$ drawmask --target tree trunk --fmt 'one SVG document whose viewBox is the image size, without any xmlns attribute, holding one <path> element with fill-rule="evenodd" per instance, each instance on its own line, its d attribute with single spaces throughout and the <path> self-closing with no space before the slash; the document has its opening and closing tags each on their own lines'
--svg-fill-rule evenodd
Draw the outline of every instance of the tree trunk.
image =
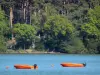
<svg viewBox="0 0 100 75">
<path fill-rule="evenodd" d="M 12 23 L 13 17 L 13 10 L 11 6 L 10 8 L 10 20 L 11 30 L 11 34 L 12 34 L 11 38 L 12 40 L 14 36 L 13 33 L 13 27 Z"/>
</svg>

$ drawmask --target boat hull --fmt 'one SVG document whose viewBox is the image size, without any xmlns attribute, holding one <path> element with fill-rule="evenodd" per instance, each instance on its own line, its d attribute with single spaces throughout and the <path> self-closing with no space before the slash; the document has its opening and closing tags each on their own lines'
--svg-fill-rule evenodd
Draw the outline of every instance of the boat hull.
<svg viewBox="0 0 100 75">
<path fill-rule="evenodd" d="M 22 65 L 18 64 L 13 66 L 17 69 L 34 69 L 34 66 L 26 65 Z M 36 69 L 38 68 L 37 66 Z"/>
<path fill-rule="evenodd" d="M 61 65 L 64 67 L 84 67 L 84 65 L 79 63 L 62 63 Z"/>
</svg>

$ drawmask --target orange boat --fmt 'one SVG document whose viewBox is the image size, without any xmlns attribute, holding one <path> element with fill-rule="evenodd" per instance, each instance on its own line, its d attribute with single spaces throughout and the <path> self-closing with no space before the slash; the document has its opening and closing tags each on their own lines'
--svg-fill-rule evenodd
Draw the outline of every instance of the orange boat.
<svg viewBox="0 0 100 75">
<path fill-rule="evenodd" d="M 86 63 L 81 64 L 79 63 L 62 63 L 61 65 L 64 67 L 85 67 L 86 65 Z"/>
<path fill-rule="evenodd" d="M 23 64 L 25 65 L 19 64 L 17 64 L 13 66 L 17 69 L 38 69 L 38 66 L 36 64 L 32 66 L 28 65 Z"/>
</svg>

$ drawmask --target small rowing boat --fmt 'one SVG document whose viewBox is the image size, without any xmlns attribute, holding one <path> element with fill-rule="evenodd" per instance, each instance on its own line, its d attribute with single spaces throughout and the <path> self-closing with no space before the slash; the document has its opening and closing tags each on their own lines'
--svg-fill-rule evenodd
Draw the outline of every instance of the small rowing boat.
<svg viewBox="0 0 100 75">
<path fill-rule="evenodd" d="M 30 65 L 22 64 L 24 65 L 20 64 L 17 64 L 13 66 L 17 69 L 38 69 L 38 66 L 36 64 L 32 66 Z"/>
<path fill-rule="evenodd" d="M 86 63 L 80 64 L 82 63 L 69 63 L 65 62 L 67 63 L 62 63 L 60 64 L 64 67 L 85 67 L 86 65 Z"/>
</svg>

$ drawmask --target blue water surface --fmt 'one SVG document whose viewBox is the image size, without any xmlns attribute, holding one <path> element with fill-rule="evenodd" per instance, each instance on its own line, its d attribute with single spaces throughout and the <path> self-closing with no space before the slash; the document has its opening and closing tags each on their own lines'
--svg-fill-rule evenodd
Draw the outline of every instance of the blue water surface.
<svg viewBox="0 0 100 75">
<path fill-rule="evenodd" d="M 0 54 L 0 75 L 100 75 L 100 55 L 83 55 L 67 54 Z M 66 67 L 62 67 L 60 64 L 64 62 L 68 62 L 79 63 L 85 63 L 87 64 L 86 67 L 80 68 Z M 15 69 L 14 66 L 16 64 L 27 64 L 32 65 L 37 64 L 39 68 L 37 69 L 39 70 L 28 69 L 30 70 L 26 69 L 25 70 L 23 69 Z M 8 69 L 5 67 L 9 67 Z"/>
</svg>

